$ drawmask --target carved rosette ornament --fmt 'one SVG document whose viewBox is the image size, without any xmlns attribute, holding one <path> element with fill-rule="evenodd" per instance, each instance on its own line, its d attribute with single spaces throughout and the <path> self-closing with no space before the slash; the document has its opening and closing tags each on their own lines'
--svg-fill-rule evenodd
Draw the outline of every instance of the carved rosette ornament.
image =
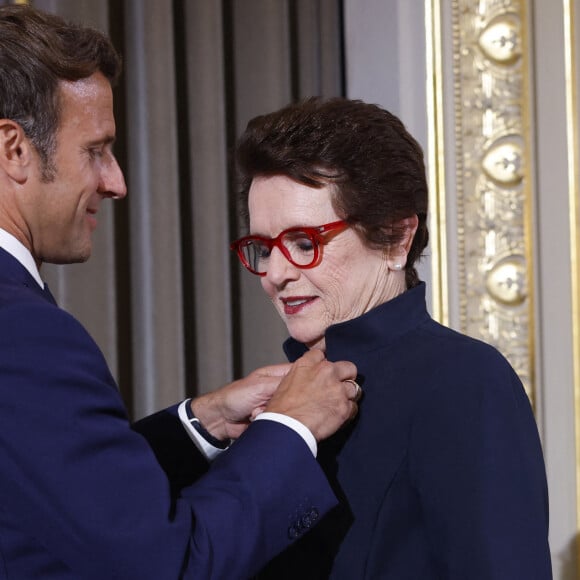
<svg viewBox="0 0 580 580">
<path fill-rule="evenodd" d="M 458 203 L 458 230 L 460 305 L 460 324 L 464 332 L 493 344 L 508 358 L 523 382 L 529 396 L 533 399 L 533 324 L 531 258 L 530 246 L 531 184 L 529 174 L 530 161 L 526 130 L 529 126 L 527 95 L 527 65 L 524 47 L 525 21 L 522 2 L 506 0 L 454 0 L 453 5 L 454 109 L 455 115 Z"/>
</svg>

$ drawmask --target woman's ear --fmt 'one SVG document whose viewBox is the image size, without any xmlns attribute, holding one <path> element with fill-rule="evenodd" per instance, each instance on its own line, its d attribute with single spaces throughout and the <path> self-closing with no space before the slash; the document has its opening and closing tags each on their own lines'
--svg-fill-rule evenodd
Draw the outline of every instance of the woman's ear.
<svg viewBox="0 0 580 580">
<path fill-rule="evenodd" d="M 393 228 L 403 232 L 403 236 L 399 244 L 391 248 L 388 253 L 387 264 L 390 270 L 395 271 L 400 271 L 404 270 L 409 252 L 416 232 L 418 227 L 418 216 L 414 215 L 397 222 L 393 225 Z"/>
<path fill-rule="evenodd" d="M 19 124 L 8 119 L 0 119 L 0 169 L 10 178 L 19 183 L 23 183 L 26 179 L 30 168 L 31 160 L 33 156 L 32 145 Z"/>
</svg>

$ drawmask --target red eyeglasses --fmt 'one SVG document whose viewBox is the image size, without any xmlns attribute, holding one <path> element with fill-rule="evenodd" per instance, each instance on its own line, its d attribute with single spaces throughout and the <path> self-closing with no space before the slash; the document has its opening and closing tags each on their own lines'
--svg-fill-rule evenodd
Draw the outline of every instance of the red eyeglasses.
<svg viewBox="0 0 580 580">
<path fill-rule="evenodd" d="M 342 220 L 315 227 L 298 226 L 284 230 L 275 238 L 268 238 L 260 236 L 247 236 L 231 243 L 230 249 L 236 251 L 241 263 L 252 273 L 263 277 L 267 273 L 270 256 L 273 248 L 277 247 L 291 264 L 302 269 L 314 268 L 320 262 L 322 255 L 320 245 L 328 241 L 327 234 L 332 232 L 339 233 L 348 227 L 348 222 Z"/>
</svg>

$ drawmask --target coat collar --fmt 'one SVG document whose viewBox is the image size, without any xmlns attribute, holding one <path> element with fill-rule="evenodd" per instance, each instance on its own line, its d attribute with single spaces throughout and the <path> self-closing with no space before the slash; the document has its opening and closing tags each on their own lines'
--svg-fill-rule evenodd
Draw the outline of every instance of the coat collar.
<svg viewBox="0 0 580 580">
<path fill-rule="evenodd" d="M 341 360 L 351 360 L 359 354 L 371 351 L 396 341 L 408 332 L 430 319 L 425 302 L 425 283 L 421 281 L 419 285 L 354 319 L 330 326 L 327 330 L 325 338 L 327 359 L 332 361 Z M 305 353 L 307 348 L 304 344 L 290 338 L 285 341 L 283 348 L 289 360 L 294 361 Z"/>
</svg>

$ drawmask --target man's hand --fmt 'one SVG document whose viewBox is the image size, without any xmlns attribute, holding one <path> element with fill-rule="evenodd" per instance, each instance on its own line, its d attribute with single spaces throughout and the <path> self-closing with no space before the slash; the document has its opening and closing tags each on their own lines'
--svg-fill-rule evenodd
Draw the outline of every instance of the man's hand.
<svg viewBox="0 0 580 580">
<path fill-rule="evenodd" d="M 326 360 L 322 351 L 314 349 L 308 352 L 293 364 L 272 365 L 255 370 L 246 377 L 193 400 L 191 404 L 193 412 L 207 431 L 213 436 L 221 440 L 238 438 L 258 414 L 264 410 L 287 415 L 303 423 L 319 441 L 333 434 L 347 421 L 355 416 L 358 410 L 356 402 L 360 396 L 360 390 L 352 380 L 356 375 L 356 365 L 346 361 L 332 363 Z"/>
<path fill-rule="evenodd" d="M 357 372 L 356 366 L 352 362 L 343 361 L 332 363 L 326 360 L 324 354 L 319 350 L 313 349 L 295 362 L 268 403 L 265 410 L 290 416 L 304 424 L 312 433 L 317 441 L 327 438 L 340 428 L 347 421 L 355 417 L 358 411 L 357 401 L 360 397 L 360 387 L 354 382 Z"/>
<path fill-rule="evenodd" d="M 216 438 L 222 440 L 238 438 L 248 426 L 253 418 L 264 409 L 282 379 L 292 367 L 287 363 L 258 368 L 246 377 L 229 384 L 213 392 L 201 396 L 191 401 L 193 412 L 207 431 Z"/>
</svg>

